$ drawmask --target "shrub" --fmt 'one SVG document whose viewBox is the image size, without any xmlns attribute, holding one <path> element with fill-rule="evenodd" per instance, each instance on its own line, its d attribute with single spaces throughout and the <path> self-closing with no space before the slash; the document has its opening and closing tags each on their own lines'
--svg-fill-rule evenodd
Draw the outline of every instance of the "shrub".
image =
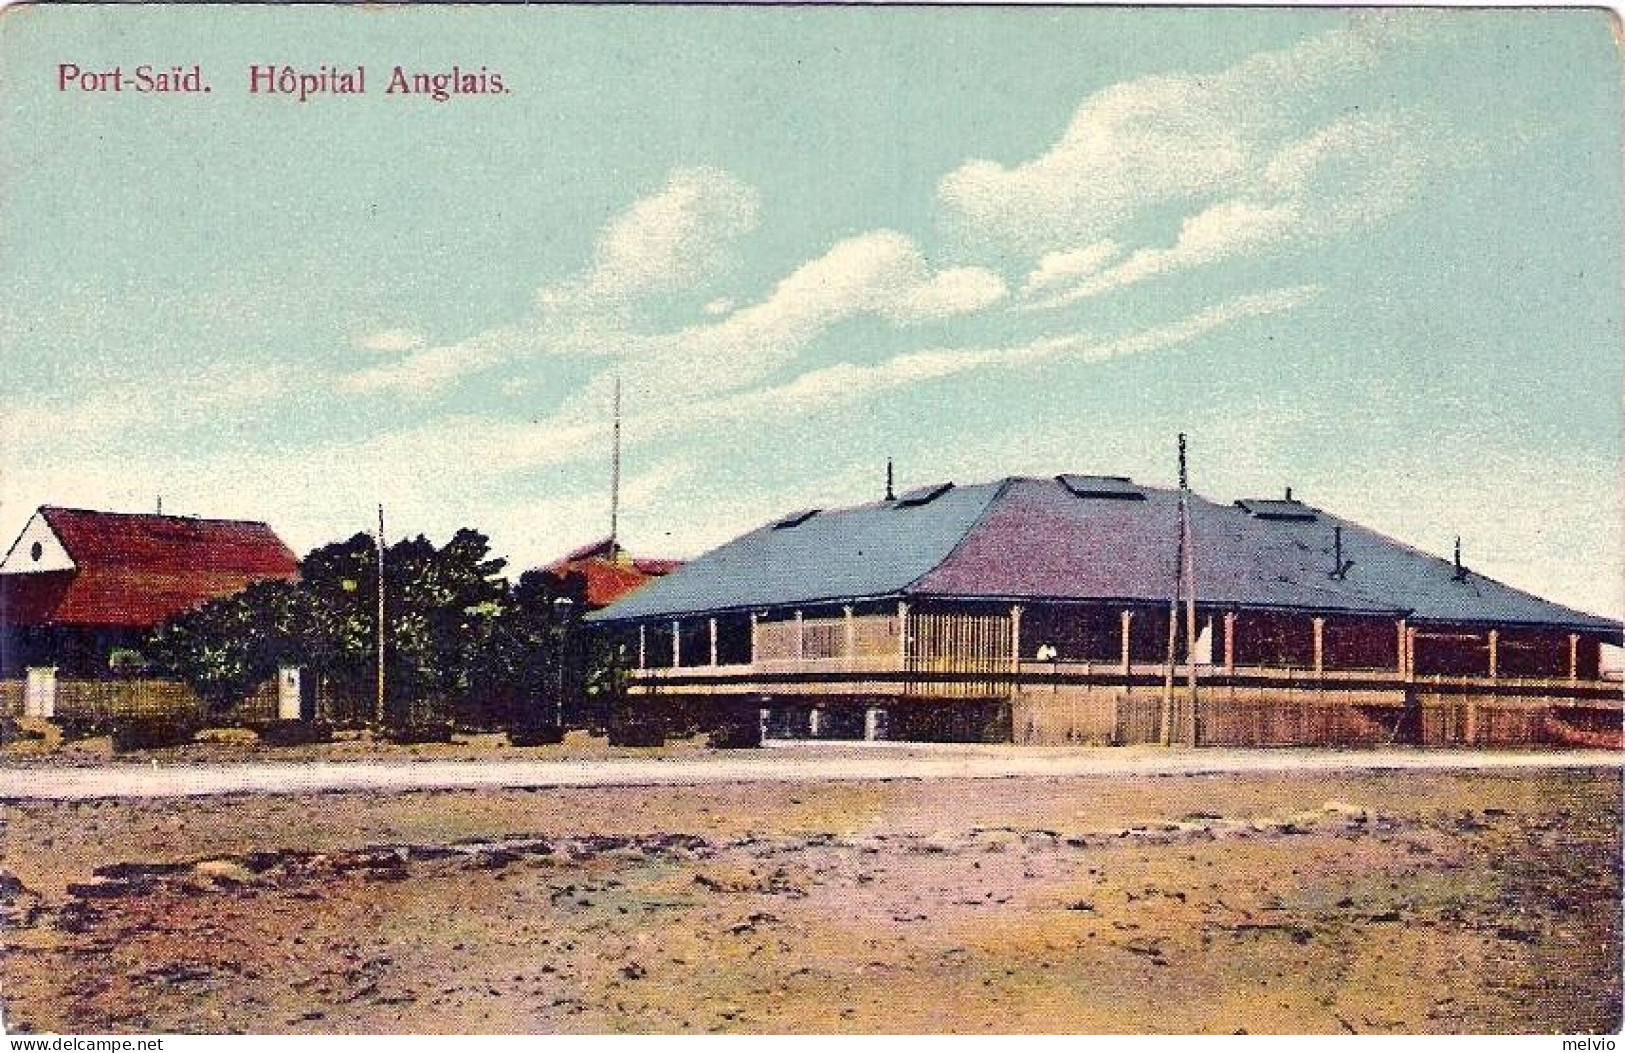
<svg viewBox="0 0 1625 1053">
<path fill-rule="evenodd" d="M 172 747 L 190 742 L 197 729 L 195 725 L 189 722 L 172 718 L 139 718 L 116 721 L 112 729 L 112 747 L 115 752 L 128 752 L 138 750 Z"/>
<path fill-rule="evenodd" d="M 332 726 L 324 722 L 289 719 L 273 721 L 260 726 L 258 730 L 259 741 L 264 745 L 278 747 L 332 742 L 333 736 Z"/>
<path fill-rule="evenodd" d="M 760 748 L 762 741 L 760 720 L 756 719 L 748 720 L 729 720 L 712 729 L 708 736 L 708 743 L 713 749 Z"/>
<path fill-rule="evenodd" d="M 60 718 L 53 721 L 58 727 L 63 742 L 74 742 L 106 734 L 111 730 L 109 725 L 103 721 L 94 719 Z"/>
<path fill-rule="evenodd" d="M 43 740 L 45 736 L 41 731 L 21 726 L 14 718 L 8 715 L 0 715 L 0 745 L 18 742 Z"/>
<path fill-rule="evenodd" d="M 564 740 L 566 730 L 563 726 L 555 724 L 516 725 L 506 733 L 511 746 L 521 747 L 559 744 Z"/>
<path fill-rule="evenodd" d="M 620 721 L 611 724 L 608 737 L 609 745 L 614 746 L 639 747 L 655 747 L 665 745 L 665 730 L 660 724 L 653 722 L 642 722 Z"/>
</svg>

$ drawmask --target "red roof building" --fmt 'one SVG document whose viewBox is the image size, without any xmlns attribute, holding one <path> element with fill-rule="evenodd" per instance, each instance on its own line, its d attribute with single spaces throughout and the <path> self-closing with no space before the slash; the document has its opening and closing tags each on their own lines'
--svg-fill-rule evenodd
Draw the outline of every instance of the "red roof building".
<svg viewBox="0 0 1625 1053">
<path fill-rule="evenodd" d="M 628 595 L 654 579 L 671 573 L 682 565 L 681 560 L 642 558 L 631 557 L 612 540 L 605 539 L 572 551 L 544 568 L 543 572 L 562 583 L 571 575 L 578 575 L 585 585 L 585 603 L 590 610 L 598 610 Z"/>
<path fill-rule="evenodd" d="M 141 635 L 173 616 L 214 598 L 230 595 L 257 581 L 297 579 L 299 563 L 291 550 L 266 523 L 143 514 L 130 514 L 41 506 L 0 562 L 0 665 L 6 675 L 19 675 L 21 664 L 55 664 L 68 641 L 75 642 L 73 665 L 96 664 L 95 655 L 115 646 L 135 646 Z"/>
</svg>

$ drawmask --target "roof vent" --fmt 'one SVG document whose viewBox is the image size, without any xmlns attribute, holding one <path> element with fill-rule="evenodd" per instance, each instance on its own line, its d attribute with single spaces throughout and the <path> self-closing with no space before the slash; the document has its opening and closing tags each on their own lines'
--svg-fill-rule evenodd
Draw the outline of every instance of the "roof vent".
<svg viewBox="0 0 1625 1053">
<path fill-rule="evenodd" d="M 897 500 L 898 507 L 910 507 L 924 505 L 934 500 L 952 488 L 954 484 L 950 481 L 919 487 L 903 493 Z"/>
<path fill-rule="evenodd" d="M 793 528 L 803 523 L 818 513 L 819 509 L 813 508 L 808 508 L 791 513 L 781 518 L 773 523 L 772 529 L 779 530 Z"/>
<path fill-rule="evenodd" d="M 1317 519 L 1317 512 L 1296 500 L 1268 499 L 1236 500 L 1236 505 L 1255 518 L 1267 520 L 1286 521 L 1313 521 Z"/>
<path fill-rule="evenodd" d="M 1145 501 L 1147 495 L 1127 477 L 1071 474 L 1056 475 L 1057 482 L 1078 498 Z"/>
</svg>

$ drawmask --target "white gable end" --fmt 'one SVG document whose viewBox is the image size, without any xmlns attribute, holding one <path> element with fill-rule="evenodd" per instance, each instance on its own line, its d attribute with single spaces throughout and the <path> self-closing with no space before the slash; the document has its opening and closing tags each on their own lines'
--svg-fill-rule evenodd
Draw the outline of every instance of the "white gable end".
<svg viewBox="0 0 1625 1053">
<path fill-rule="evenodd" d="M 72 570 L 76 565 L 41 513 L 36 512 L 0 564 L 0 574 Z"/>
</svg>

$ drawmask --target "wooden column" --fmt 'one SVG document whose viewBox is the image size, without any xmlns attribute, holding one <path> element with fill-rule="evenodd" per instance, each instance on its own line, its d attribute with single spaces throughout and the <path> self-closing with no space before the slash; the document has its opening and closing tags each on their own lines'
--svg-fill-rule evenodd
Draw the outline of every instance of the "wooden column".
<svg viewBox="0 0 1625 1053">
<path fill-rule="evenodd" d="M 909 605 L 905 602 L 900 601 L 897 607 L 898 629 L 898 657 L 901 667 L 906 667 L 909 650 Z"/>
<path fill-rule="evenodd" d="M 1312 619 L 1313 647 L 1313 663 L 1314 671 L 1317 676 L 1324 672 L 1324 632 L 1325 618 L 1317 616 Z"/>
<path fill-rule="evenodd" d="M 854 610 L 851 605 L 843 606 L 844 627 L 844 653 L 849 662 L 856 660 L 856 628 Z"/>
<path fill-rule="evenodd" d="M 752 611 L 749 615 L 750 646 L 749 661 L 753 666 L 756 662 L 756 657 L 759 649 L 757 641 L 759 617 L 758 612 Z"/>
<path fill-rule="evenodd" d="M 1579 634 L 1571 633 L 1568 638 L 1569 642 L 1569 678 L 1570 682 L 1578 680 L 1579 662 Z"/>
<path fill-rule="evenodd" d="M 680 665 L 680 652 L 681 644 L 680 621 L 672 621 L 672 656 L 671 664 L 674 669 Z"/>
<path fill-rule="evenodd" d="M 1488 675 L 1492 680 L 1498 677 L 1499 630 L 1491 629 L 1488 633 Z"/>
<path fill-rule="evenodd" d="M 1023 608 L 1019 605 L 1012 605 L 1010 616 L 1010 645 L 1011 655 L 1010 660 L 1012 673 L 1019 672 L 1021 649 L 1021 617 Z"/>
<path fill-rule="evenodd" d="M 1131 670 L 1130 629 L 1133 616 L 1133 612 L 1126 609 L 1120 612 L 1121 626 L 1121 670 L 1124 675 L 1128 675 Z"/>
<path fill-rule="evenodd" d="M 718 664 L 718 626 L 716 617 L 712 617 L 708 619 L 709 637 L 709 664 L 714 667 Z"/>
<path fill-rule="evenodd" d="M 647 643 L 647 629 L 646 625 L 640 623 L 638 627 L 638 654 L 637 667 L 640 671 L 646 669 Z"/>
<path fill-rule="evenodd" d="M 798 663 L 804 661 L 804 616 L 802 610 L 797 610 L 794 615 L 795 635 L 794 658 Z"/>
<path fill-rule="evenodd" d="M 1234 611 L 1226 611 L 1223 619 L 1224 631 L 1223 664 L 1226 674 L 1233 673 L 1235 664 L 1234 660 L 1235 652 L 1234 641 L 1237 618 Z"/>
</svg>

